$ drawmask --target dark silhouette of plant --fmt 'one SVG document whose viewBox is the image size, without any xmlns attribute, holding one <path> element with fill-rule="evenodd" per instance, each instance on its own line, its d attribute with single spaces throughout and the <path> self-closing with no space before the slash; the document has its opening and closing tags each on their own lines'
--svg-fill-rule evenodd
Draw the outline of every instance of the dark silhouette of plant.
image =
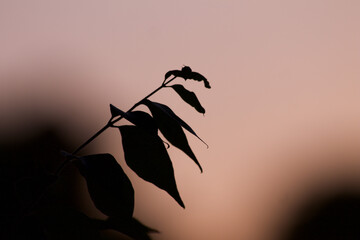
<svg viewBox="0 0 360 240">
<path fill-rule="evenodd" d="M 283 233 L 280 239 L 287 240 L 316 240 L 320 239 L 333 240 L 343 239 L 348 240 L 355 240 L 360 239 L 360 228 L 359 224 L 360 214 L 360 197 L 359 190 L 341 186 L 343 188 L 336 189 L 332 189 L 328 192 L 324 194 L 309 197 L 299 208 Z"/>
<path fill-rule="evenodd" d="M 134 205 L 134 190 L 131 182 L 120 165 L 112 155 L 108 153 L 81 156 L 77 154 L 107 129 L 116 128 L 120 131 L 126 164 L 141 178 L 166 191 L 170 196 L 174 198 L 181 207 L 186 208 L 177 189 L 173 166 L 166 148 L 170 146 L 166 141 L 178 148 L 193 160 L 202 172 L 202 167 L 190 147 L 185 134 L 184 129 L 201 140 L 192 128 L 178 116 L 166 105 L 149 100 L 149 98 L 161 89 L 171 88 L 187 103 L 193 107 L 200 113 L 205 113 L 205 109 L 201 105 L 195 94 L 180 84 L 168 85 L 177 78 L 190 79 L 198 81 L 203 81 L 206 88 L 210 88 L 210 84 L 204 76 L 191 70 L 187 65 L 180 70 L 168 71 L 165 75 L 165 79 L 159 87 L 135 104 L 126 113 L 110 103 L 111 117 L 104 127 L 71 153 L 63 151 L 64 160 L 53 174 L 36 174 L 36 181 L 43 183 L 33 199 L 24 212 L 24 218 L 19 222 L 31 227 L 37 237 L 44 239 L 63 239 L 71 235 L 75 238 L 80 231 L 74 229 L 74 225 L 81 228 L 85 229 L 87 239 L 98 239 L 100 230 L 111 229 L 122 233 L 134 239 L 141 240 L 151 239 L 148 233 L 157 231 L 144 225 L 133 217 Z M 49 186 L 56 182 L 65 167 L 70 164 L 74 164 L 86 181 L 89 194 L 96 208 L 109 217 L 105 220 L 93 219 L 78 211 L 70 210 L 66 207 L 56 210 L 49 208 L 41 208 L 36 215 L 31 214 L 42 199 Z M 134 125 L 114 125 L 122 119 L 126 119 Z M 68 235 L 61 233 L 57 226 L 66 226 L 69 231 Z M 146 106 L 151 114 L 143 111 L 134 111 L 140 105 Z M 45 236 L 41 230 L 43 226 L 49 233 Z M 158 135 L 159 129 L 165 139 L 164 140 Z M 39 224 L 39 215 L 41 220 Z"/>
</svg>

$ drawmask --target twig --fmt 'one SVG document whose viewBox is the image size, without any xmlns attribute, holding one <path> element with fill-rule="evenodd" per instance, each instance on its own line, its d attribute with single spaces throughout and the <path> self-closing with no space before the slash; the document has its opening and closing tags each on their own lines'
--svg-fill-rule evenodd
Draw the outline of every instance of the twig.
<svg viewBox="0 0 360 240">
<path fill-rule="evenodd" d="M 120 116 L 119 118 L 115 119 L 110 119 L 107 124 L 98 131 L 91 137 L 81 145 L 75 150 L 72 153 L 72 155 L 75 155 L 94 140 L 95 139 L 106 130 L 114 124 L 119 121 L 124 117 Z M 131 112 L 133 110 L 138 106 L 142 104 L 142 102 L 150 97 L 163 88 L 168 84 L 173 81 L 176 77 L 175 75 L 174 77 L 167 81 L 168 82 L 165 81 L 156 89 L 139 101 L 132 106 L 127 112 Z M 61 164 L 55 172 L 56 176 L 59 176 L 64 167 L 70 162 L 71 158 L 67 157 L 65 161 Z"/>
</svg>

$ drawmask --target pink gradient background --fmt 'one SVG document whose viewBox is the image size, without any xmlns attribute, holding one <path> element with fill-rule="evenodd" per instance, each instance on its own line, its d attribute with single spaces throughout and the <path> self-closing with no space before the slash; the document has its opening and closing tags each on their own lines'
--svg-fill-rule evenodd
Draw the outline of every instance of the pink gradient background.
<svg viewBox="0 0 360 240">
<path fill-rule="evenodd" d="M 109 119 L 108 104 L 111 103 L 125 110 L 160 84 L 166 71 L 188 65 L 208 78 L 213 89 L 205 89 L 202 83 L 186 82 L 185 86 L 195 92 L 207 111 L 204 118 L 169 90 L 164 90 L 151 99 L 168 103 L 210 146 L 209 150 L 193 136 L 188 135 L 193 149 L 204 169 L 204 173 L 200 174 L 195 164 L 176 148 L 169 149 L 174 165 L 178 187 L 187 209 L 181 209 L 166 193 L 139 179 L 124 165 L 118 132 L 107 132 L 94 143 L 98 152 L 113 152 L 132 179 L 136 192 L 135 216 L 150 226 L 159 229 L 162 233 L 153 237 L 158 240 L 205 239 L 209 240 L 230 239 L 262 240 L 277 239 L 298 205 L 308 194 L 343 184 L 360 188 L 360 2 L 355 0 L 269 1 L 88 1 L 80 0 L 50 1 L 0 0 L 0 90 L 1 132 L 10 135 L 31 128 L 27 123 L 45 116 L 61 124 L 65 134 L 71 134 L 75 126 L 83 126 L 74 139 L 80 143 L 101 127 Z"/>
</svg>

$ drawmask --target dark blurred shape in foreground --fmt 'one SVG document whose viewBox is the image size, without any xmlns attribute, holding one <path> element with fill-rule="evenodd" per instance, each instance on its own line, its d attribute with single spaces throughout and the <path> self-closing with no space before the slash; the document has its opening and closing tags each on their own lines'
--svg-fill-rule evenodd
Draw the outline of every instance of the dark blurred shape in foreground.
<svg viewBox="0 0 360 240">
<path fill-rule="evenodd" d="M 353 191 L 347 190 L 333 190 L 333 192 L 326 194 L 320 197 L 316 197 L 307 202 L 299 211 L 283 240 L 356 240 L 360 239 L 360 192 L 355 189 Z"/>
<path fill-rule="evenodd" d="M 87 216 L 87 210 L 93 211 L 84 207 L 80 189 L 86 187 L 79 181 L 81 176 L 75 167 L 71 163 L 58 178 L 53 174 L 64 159 L 59 152 L 64 149 L 75 149 L 75 145 L 68 140 L 60 137 L 60 128 L 52 126 L 32 130 L 33 134 L 26 134 L 7 139 L 0 139 L 0 240 L 40 240 L 44 239 L 51 240 L 74 240 L 84 239 L 89 240 L 96 239 L 108 240 L 133 239 L 150 240 L 148 233 L 157 231 L 145 226 L 135 219 L 125 222 L 115 219 L 96 219 Z"/>
<path fill-rule="evenodd" d="M 53 173 L 63 160 L 59 153 L 62 148 L 72 148 L 73 144 L 66 140 L 60 138 L 59 129 L 52 126 L 43 126 L 45 127 L 34 130 L 32 135 L 27 134 L 17 136 L 10 139 L 0 139 L 0 239 L 47 239 L 46 235 L 50 233 L 47 229 L 46 224 L 52 223 L 44 216 L 49 213 L 64 206 L 75 209 L 78 204 L 78 195 L 76 191 L 78 181 L 78 177 L 76 173 L 73 169 L 67 169 L 66 176 L 57 178 Z"/>
</svg>

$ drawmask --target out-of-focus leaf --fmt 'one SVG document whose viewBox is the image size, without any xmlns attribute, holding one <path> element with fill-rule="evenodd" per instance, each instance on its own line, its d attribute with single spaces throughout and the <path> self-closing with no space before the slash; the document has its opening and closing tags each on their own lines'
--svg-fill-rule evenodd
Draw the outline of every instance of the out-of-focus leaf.
<svg viewBox="0 0 360 240">
<path fill-rule="evenodd" d="M 147 99 L 144 101 L 143 102 L 145 105 L 150 104 L 159 108 L 170 116 L 178 122 L 182 127 L 195 136 L 201 141 L 208 147 L 208 146 L 195 132 L 190 126 L 179 117 L 167 106 L 163 104 L 155 102 L 151 102 L 151 101 Z"/>
<path fill-rule="evenodd" d="M 61 205 L 50 206 L 43 208 L 38 214 L 42 224 L 46 239 L 51 240 L 77 240 L 81 239 L 92 240 L 97 240 L 101 239 L 100 229 L 93 222 L 93 220 L 83 213 L 71 207 L 59 204 Z M 21 239 L 39 239 L 37 238 L 18 238 Z"/>
<path fill-rule="evenodd" d="M 44 226 L 38 216 L 32 215 L 28 215 L 23 218 L 20 218 L 22 219 L 17 221 L 15 226 L 6 226 L 6 223 L 1 222 L 1 228 L 0 233 L 1 239 L 27 239 L 46 240 L 48 239 L 46 235 L 44 230 Z M 6 234 L 3 234 L 8 231 L 10 231 Z M 12 218 L 8 216 L 8 218 L 10 218 L 11 219 Z"/>
<path fill-rule="evenodd" d="M 193 72 L 191 68 L 189 66 L 185 66 L 180 70 L 174 70 L 168 71 L 165 75 L 165 79 L 166 79 L 172 75 L 175 75 L 173 76 L 184 78 L 185 80 L 190 79 L 198 81 L 203 81 L 206 88 L 211 88 L 210 84 L 206 78 L 201 74 L 197 72 Z"/>
<path fill-rule="evenodd" d="M 205 113 L 205 110 L 201 105 L 199 101 L 194 92 L 192 92 L 186 89 L 182 85 L 178 84 L 174 84 L 176 85 L 169 86 L 171 87 L 179 94 L 182 99 L 193 107 L 200 113 Z"/>
<path fill-rule="evenodd" d="M 178 202 L 180 206 L 185 207 L 182 201 L 177 188 L 172 164 L 169 156 L 162 141 L 158 135 L 152 134 L 136 126 L 120 126 L 119 128 L 122 136 L 122 140 L 125 158 L 127 165 L 141 178 L 154 184 L 167 192 Z"/>
<path fill-rule="evenodd" d="M 17 197 L 23 206 L 29 207 L 33 205 L 34 201 L 36 201 L 42 193 L 48 187 L 58 179 L 55 175 L 49 173 L 41 168 L 34 168 L 30 174 L 29 172 L 29 176 L 25 176 L 16 181 L 14 185 L 15 186 L 15 190 Z"/>
<path fill-rule="evenodd" d="M 133 218 L 129 220 L 118 219 L 110 217 L 105 221 L 101 222 L 99 222 L 103 227 L 103 229 L 112 229 L 124 234 L 136 240 L 152 240 L 148 233 L 158 233 L 158 231 L 154 229 L 152 229 L 146 226 L 139 221 L 137 219 Z"/>
<path fill-rule="evenodd" d="M 157 134 L 158 128 L 156 123 L 152 117 L 147 113 L 142 111 L 138 111 L 124 112 L 111 104 L 110 103 L 110 108 L 112 115 L 112 117 L 121 116 L 125 118 L 127 120 L 135 125 L 145 129 L 147 131 L 148 131 L 153 134 Z"/>
<path fill-rule="evenodd" d="M 159 107 L 159 104 L 154 103 L 149 100 L 143 102 L 150 110 L 152 114 L 157 122 L 160 130 L 166 139 L 172 144 L 176 147 L 180 149 L 190 157 L 197 164 L 201 171 L 203 171 L 201 166 L 189 145 L 185 134 L 179 122 L 175 118 L 168 114 L 168 112 L 164 111 L 162 107 Z"/>
<path fill-rule="evenodd" d="M 134 191 L 131 182 L 113 156 L 109 154 L 98 154 L 94 155 L 90 155 L 81 157 L 75 162 L 81 174 L 85 177 L 87 184 L 89 193 L 95 205 L 100 211 L 109 216 L 115 216 L 120 218 L 129 219 L 132 217 L 134 206 Z"/>
</svg>

